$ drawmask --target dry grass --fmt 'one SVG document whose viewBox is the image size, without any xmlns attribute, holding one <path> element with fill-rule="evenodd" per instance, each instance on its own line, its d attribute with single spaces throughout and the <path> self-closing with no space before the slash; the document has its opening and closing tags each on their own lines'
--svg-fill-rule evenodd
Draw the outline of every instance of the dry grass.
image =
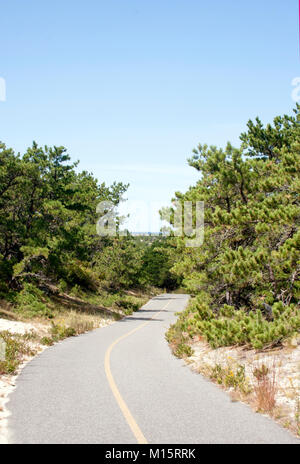
<svg viewBox="0 0 300 464">
<path fill-rule="evenodd" d="M 81 334 L 89 331 L 106 325 L 114 321 L 114 318 L 107 315 L 103 316 L 96 313 L 94 314 L 89 314 L 79 313 L 75 311 L 64 312 L 61 316 L 55 318 L 54 321 L 56 323 L 74 329 L 76 334 Z"/>
<path fill-rule="evenodd" d="M 260 364 L 255 367 L 253 371 L 253 388 L 255 400 L 257 409 L 263 412 L 272 413 L 276 405 L 276 397 L 278 390 L 278 384 L 276 371 L 276 367 L 274 364 L 271 366 L 267 366 L 264 364 Z"/>
<path fill-rule="evenodd" d="M 33 347 L 31 341 L 35 341 L 35 337 L 33 333 L 19 334 L 15 334 L 8 331 L 2 331 L 0 334 L 0 341 L 4 341 L 5 345 L 4 359 L 0 360 L 0 376 L 5 375 L 11 374 L 15 374 L 19 366 L 24 360 L 27 357 L 31 357 L 35 355 L 36 351 Z"/>
<path fill-rule="evenodd" d="M 231 386 L 227 386 L 222 382 L 220 386 L 229 393 L 233 401 L 242 401 L 249 404 L 255 411 L 267 414 L 283 426 L 288 428 L 300 438 L 300 337 L 297 346 L 289 344 L 283 347 L 264 351 L 249 350 L 244 347 L 225 347 L 213 349 L 204 341 L 197 338 L 191 346 L 194 351 L 193 356 L 186 361 L 194 371 L 200 373 L 206 377 L 211 378 L 212 371 L 219 364 L 225 371 L 229 364 L 245 366 L 245 379 L 251 390 L 250 394 L 245 395 L 241 392 L 239 383 L 237 389 Z M 264 369 L 263 364 L 268 368 L 267 376 Z"/>
<path fill-rule="evenodd" d="M 76 334 L 81 334 L 91 330 L 95 327 L 95 323 L 91 316 L 86 315 L 88 316 L 81 315 L 75 312 L 70 312 L 66 317 L 64 320 L 65 324 L 69 327 L 71 327 L 75 330 Z"/>
</svg>

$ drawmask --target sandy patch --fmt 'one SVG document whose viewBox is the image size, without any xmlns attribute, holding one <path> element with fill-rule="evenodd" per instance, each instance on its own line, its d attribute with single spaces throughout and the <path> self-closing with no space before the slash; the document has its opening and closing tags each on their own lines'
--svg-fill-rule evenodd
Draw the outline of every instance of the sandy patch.
<svg viewBox="0 0 300 464">
<path fill-rule="evenodd" d="M 195 340 L 191 346 L 193 350 L 193 355 L 185 360 L 193 370 L 209 377 L 213 368 L 217 365 L 234 370 L 241 365 L 245 367 L 245 378 L 251 389 L 257 384 L 257 380 L 254 375 L 255 369 L 265 365 L 269 369 L 270 375 L 274 373 L 277 387 L 276 400 L 276 405 L 273 412 L 270 414 L 273 419 L 299 436 L 300 432 L 300 336 L 296 340 L 280 349 L 274 349 L 264 352 L 258 352 L 254 350 L 250 350 L 240 347 L 224 347 L 216 349 L 212 349 L 207 343 L 201 340 Z M 236 395 L 236 390 L 232 387 L 228 387 L 221 386 L 229 392 L 234 400 L 239 400 L 249 404 L 257 411 L 256 404 L 253 393 L 245 395 Z"/>
<path fill-rule="evenodd" d="M 0 332 L 3 331 L 9 331 L 13 333 L 22 334 L 22 335 L 33 330 L 33 331 L 37 331 L 37 329 L 33 324 L 16 321 L 13 321 L 5 319 L 0 319 Z"/>
</svg>

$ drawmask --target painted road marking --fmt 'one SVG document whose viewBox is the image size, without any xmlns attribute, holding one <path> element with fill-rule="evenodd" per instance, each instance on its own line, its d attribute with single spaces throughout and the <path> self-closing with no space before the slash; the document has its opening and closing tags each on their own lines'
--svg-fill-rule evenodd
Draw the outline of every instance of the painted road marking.
<svg viewBox="0 0 300 464">
<path fill-rule="evenodd" d="M 106 352 L 105 357 L 104 366 L 105 364 L 105 371 L 108 381 L 109 385 L 118 404 L 122 412 L 125 419 L 139 444 L 146 444 L 148 443 L 146 439 L 134 418 L 131 413 L 127 405 L 121 395 L 114 380 L 111 370 L 110 365 L 110 356 L 113 349 L 119 342 L 133 334 L 150 323 L 152 319 L 154 319 L 172 302 L 171 298 L 166 305 L 156 314 L 148 321 L 143 323 L 134 329 L 125 334 L 114 341 L 109 347 Z"/>
</svg>

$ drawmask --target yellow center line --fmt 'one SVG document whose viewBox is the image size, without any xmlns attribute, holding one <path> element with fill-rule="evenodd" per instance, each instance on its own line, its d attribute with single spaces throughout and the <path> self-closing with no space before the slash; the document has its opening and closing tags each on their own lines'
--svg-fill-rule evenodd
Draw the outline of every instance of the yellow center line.
<svg viewBox="0 0 300 464">
<path fill-rule="evenodd" d="M 136 439 L 139 444 L 146 444 L 148 443 L 146 439 L 138 425 L 121 395 L 119 389 L 118 389 L 113 377 L 110 366 L 110 356 L 113 349 L 119 342 L 133 334 L 150 323 L 154 319 L 170 304 L 171 300 L 169 300 L 167 304 L 157 313 L 148 321 L 143 323 L 134 329 L 122 336 L 117 339 L 110 345 L 105 354 L 105 359 L 104 363 L 105 367 L 105 371 L 108 381 L 109 385 L 118 404 L 122 412 L 124 417 Z"/>
</svg>

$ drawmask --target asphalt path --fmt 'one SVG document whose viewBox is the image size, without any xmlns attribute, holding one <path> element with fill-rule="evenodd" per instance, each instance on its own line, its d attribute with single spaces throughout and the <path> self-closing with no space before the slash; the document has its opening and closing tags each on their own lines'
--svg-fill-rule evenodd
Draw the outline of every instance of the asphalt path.
<svg viewBox="0 0 300 464">
<path fill-rule="evenodd" d="M 134 444 L 139 443 L 162 444 L 191 444 L 256 443 L 275 444 L 300 443 L 290 433 L 265 416 L 253 412 L 248 406 L 238 402 L 232 402 L 229 396 L 215 385 L 201 376 L 192 372 L 182 361 L 175 358 L 171 353 L 164 336 L 167 329 L 176 319 L 175 313 L 184 309 L 188 301 L 188 295 L 165 294 L 154 298 L 133 315 L 111 325 L 77 337 L 70 338 L 49 348 L 26 365 L 17 379 L 16 388 L 12 393 L 7 406 L 11 414 L 8 421 L 9 442 L 21 444 L 73 443 Z"/>
</svg>

